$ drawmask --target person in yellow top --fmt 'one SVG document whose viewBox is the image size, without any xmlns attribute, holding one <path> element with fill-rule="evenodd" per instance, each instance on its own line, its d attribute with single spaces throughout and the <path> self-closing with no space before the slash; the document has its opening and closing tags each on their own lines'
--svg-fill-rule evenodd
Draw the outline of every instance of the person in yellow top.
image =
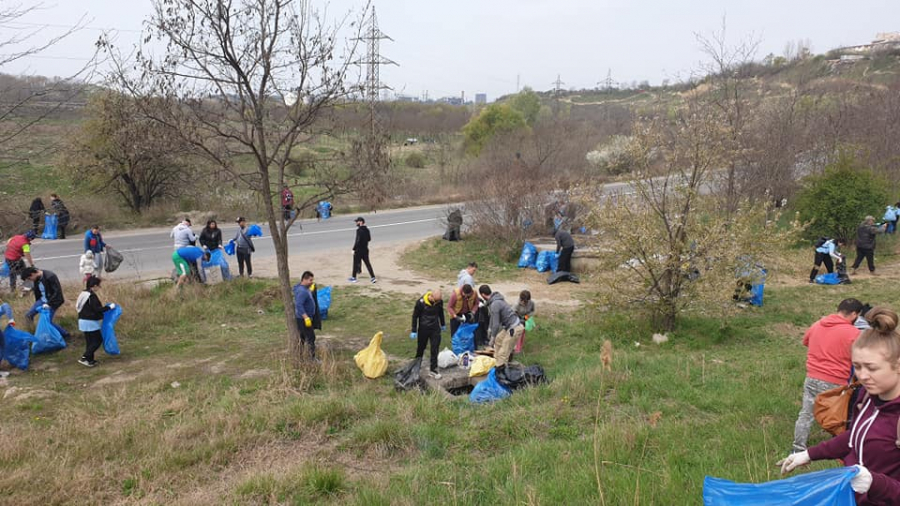
<svg viewBox="0 0 900 506">
<path fill-rule="evenodd" d="M 479 300 L 477 294 L 471 285 L 465 284 L 460 287 L 455 288 L 450 296 L 447 307 L 447 311 L 450 318 L 450 332 L 452 336 L 462 323 L 470 323 L 474 322 L 479 306 Z"/>
</svg>

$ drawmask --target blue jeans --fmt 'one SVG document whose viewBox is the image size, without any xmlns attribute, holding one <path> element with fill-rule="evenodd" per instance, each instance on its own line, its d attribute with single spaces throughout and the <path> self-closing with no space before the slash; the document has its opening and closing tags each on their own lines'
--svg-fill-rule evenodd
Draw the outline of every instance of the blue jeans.
<svg viewBox="0 0 900 506">
<path fill-rule="evenodd" d="M 50 321 L 51 325 L 61 334 L 64 339 L 69 339 L 70 333 L 58 325 L 53 321 L 55 316 L 56 309 L 52 308 L 49 309 Z M 25 315 L 27 319 L 32 320 L 40 311 L 43 305 L 45 304 L 43 300 L 37 300 Z"/>
</svg>

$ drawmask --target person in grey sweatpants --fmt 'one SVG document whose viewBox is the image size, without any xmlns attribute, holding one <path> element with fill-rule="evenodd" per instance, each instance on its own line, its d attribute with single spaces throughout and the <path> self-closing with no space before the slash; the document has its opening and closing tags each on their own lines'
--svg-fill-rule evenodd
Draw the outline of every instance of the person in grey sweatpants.
<svg viewBox="0 0 900 506">
<path fill-rule="evenodd" d="M 245 266 L 248 278 L 252 276 L 252 272 L 251 255 L 255 250 L 252 240 L 246 233 L 247 225 L 245 217 L 238 217 L 236 221 L 239 225 L 239 229 L 234 239 L 236 253 L 239 269 L 239 275 L 243 278 Z"/>
</svg>

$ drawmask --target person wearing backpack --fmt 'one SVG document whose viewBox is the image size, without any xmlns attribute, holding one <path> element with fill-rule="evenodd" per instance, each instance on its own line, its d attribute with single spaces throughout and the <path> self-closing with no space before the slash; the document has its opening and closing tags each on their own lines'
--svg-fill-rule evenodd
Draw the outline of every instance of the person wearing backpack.
<svg viewBox="0 0 900 506">
<path fill-rule="evenodd" d="M 236 221 L 239 227 L 234 239 L 239 269 L 239 275 L 243 278 L 246 265 L 247 277 L 252 277 L 252 271 L 251 256 L 255 249 L 251 238 L 246 233 L 247 225 L 245 217 L 238 217 Z"/>
<path fill-rule="evenodd" d="M 840 459 L 845 466 L 857 466 L 857 472 L 851 480 L 857 505 L 900 505 L 900 419 L 900 335 L 897 331 L 898 315 L 885 307 L 875 307 L 866 315 L 871 328 L 863 332 L 853 344 L 850 352 L 856 375 L 865 390 L 853 419 L 851 429 L 831 439 L 799 453 L 793 453 L 780 461 L 782 475 L 813 461 Z"/>
<path fill-rule="evenodd" d="M 78 363 L 87 367 L 95 367 L 99 363 L 94 359 L 94 354 L 102 343 L 101 331 L 104 312 L 116 308 L 115 303 L 105 307 L 100 301 L 96 293 L 101 284 L 101 279 L 92 275 L 87 279 L 84 291 L 80 293 L 76 303 L 76 310 L 78 314 L 78 328 L 85 335 L 86 346 L 85 351 Z"/>
<path fill-rule="evenodd" d="M 859 330 L 853 325 L 863 308 L 863 304 L 857 299 L 849 298 L 840 302 L 836 313 L 823 317 L 808 329 L 803 338 L 803 345 L 808 347 L 806 365 L 807 374 L 804 383 L 801 407 L 795 426 L 792 451 L 799 452 L 806 450 L 810 428 L 814 420 L 813 409 L 816 397 L 820 393 L 847 383 L 851 369 L 850 347 L 859 335 Z"/>
<path fill-rule="evenodd" d="M 814 265 L 811 271 L 809 279 L 809 283 L 815 283 L 815 279 L 819 272 L 819 270 L 823 263 L 828 273 L 834 273 L 834 262 L 840 263 L 843 257 L 837 250 L 837 246 L 843 246 L 845 242 L 841 239 L 834 239 L 823 237 L 816 242 L 815 247 Z"/>
</svg>

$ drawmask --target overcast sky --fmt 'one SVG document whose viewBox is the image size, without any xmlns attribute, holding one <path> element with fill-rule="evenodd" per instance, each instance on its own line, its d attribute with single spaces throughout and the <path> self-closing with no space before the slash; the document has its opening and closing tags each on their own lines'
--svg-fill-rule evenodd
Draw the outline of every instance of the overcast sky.
<svg viewBox="0 0 900 506">
<path fill-rule="evenodd" d="M 491 99 L 516 90 L 517 83 L 540 90 L 550 89 L 559 74 L 565 88 L 591 88 L 611 72 L 614 80 L 627 82 L 647 80 L 656 85 L 664 79 L 680 80 L 701 68 L 704 59 L 694 33 L 708 34 L 718 29 L 725 15 L 729 41 L 736 43 L 751 37 L 759 40 L 758 58 L 770 53 L 781 54 L 789 41 L 810 40 L 814 52 L 821 53 L 835 47 L 870 42 L 878 32 L 900 31 L 900 0 L 869 0 L 858 3 L 831 0 L 420 0 L 378 0 L 374 2 L 382 30 L 395 40 L 382 43 L 382 55 L 399 63 L 399 67 L 384 67 L 381 79 L 399 93 L 420 96 L 427 91 L 432 98 L 466 93 L 467 99 L 482 91 Z M 56 33 L 85 15 L 89 28 L 37 56 L 2 67 L 0 72 L 66 76 L 90 55 L 101 29 L 117 30 L 118 45 L 127 47 L 138 42 L 143 20 L 150 14 L 151 0 L 67 0 L 56 3 L 46 0 L 43 10 L 20 20 L 30 25 L 0 26 L 8 36 L 10 28 L 49 24 L 44 33 Z M 340 15 L 365 3 L 358 0 L 334 0 L 328 4 L 329 13 Z M 12 2 L 0 0 L 0 6 Z"/>
</svg>

